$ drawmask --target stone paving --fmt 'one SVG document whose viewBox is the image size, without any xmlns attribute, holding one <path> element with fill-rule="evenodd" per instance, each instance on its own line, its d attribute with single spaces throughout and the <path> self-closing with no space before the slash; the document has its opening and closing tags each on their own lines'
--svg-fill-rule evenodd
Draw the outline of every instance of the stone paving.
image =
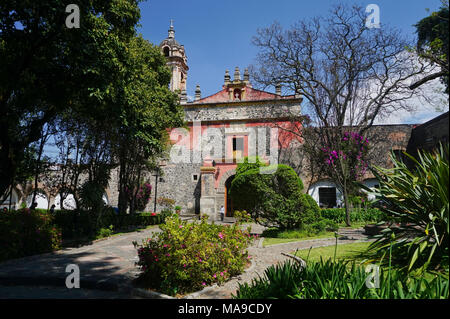
<svg viewBox="0 0 450 319">
<path fill-rule="evenodd" d="M 88 289 L 108 291 L 116 291 L 118 298 L 128 296 L 125 292 L 131 290 L 130 282 L 137 274 L 138 270 L 135 264 L 137 260 L 137 254 L 132 242 L 136 240 L 139 244 L 142 239 L 150 237 L 160 229 L 154 228 L 111 237 L 79 248 L 68 248 L 52 253 L 28 257 L 7 261 L 0 264 L 0 298 L 10 298 L 21 291 L 19 288 L 13 289 L 9 292 L 8 286 L 23 286 L 46 287 L 50 286 L 54 288 L 53 295 L 56 299 L 70 297 L 69 291 L 80 298 L 83 294 L 94 295 L 88 291 L 82 292 L 82 290 Z M 66 266 L 70 264 L 75 264 L 79 266 L 80 272 L 80 289 L 67 289 L 65 283 L 66 277 L 70 274 L 65 272 Z M 105 298 L 104 293 L 99 293 L 99 298 Z M 57 291 L 61 292 L 60 296 Z"/>
<path fill-rule="evenodd" d="M 7 261 L 0 264 L 0 298 L 134 298 L 131 282 L 137 276 L 139 271 L 135 264 L 138 259 L 136 251 L 133 246 L 132 241 L 140 242 L 144 239 L 150 237 L 156 232 L 160 231 L 158 227 L 111 237 L 79 248 L 68 248 L 52 253 L 28 257 Z M 327 239 L 307 240 L 270 246 L 264 248 L 256 242 L 253 246 L 249 247 L 249 254 L 252 258 L 253 264 L 249 270 L 221 286 L 209 289 L 204 293 L 197 295 L 196 298 L 231 298 L 231 294 L 235 293 L 239 283 L 249 282 L 259 274 L 263 275 L 265 269 L 269 266 L 290 258 L 281 253 L 290 253 L 298 249 L 307 249 L 314 247 L 326 246 L 335 244 L 335 238 Z M 368 239 L 362 229 L 350 230 L 342 228 L 339 232 L 338 244 L 349 243 Z M 67 289 L 65 285 L 66 277 L 70 274 L 65 272 L 66 266 L 70 264 L 77 264 L 80 269 L 80 289 Z M 252 233 L 261 234 L 264 228 L 258 225 L 252 224 Z M 230 224 L 233 220 L 225 220 L 223 224 Z"/>
</svg>

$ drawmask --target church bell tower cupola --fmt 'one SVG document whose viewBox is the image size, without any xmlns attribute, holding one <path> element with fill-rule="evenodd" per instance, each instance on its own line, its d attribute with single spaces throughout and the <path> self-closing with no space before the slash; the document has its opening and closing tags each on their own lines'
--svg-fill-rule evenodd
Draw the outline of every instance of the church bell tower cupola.
<svg viewBox="0 0 450 319">
<path fill-rule="evenodd" d="M 187 72 L 189 69 L 187 65 L 187 58 L 185 52 L 184 46 L 179 44 L 175 39 L 175 31 L 173 25 L 173 20 L 171 20 L 170 26 L 168 32 L 168 37 L 161 42 L 160 47 L 162 54 L 167 58 L 167 64 L 171 70 L 171 74 L 170 91 L 180 91 L 181 96 L 186 93 L 186 88 Z"/>
</svg>

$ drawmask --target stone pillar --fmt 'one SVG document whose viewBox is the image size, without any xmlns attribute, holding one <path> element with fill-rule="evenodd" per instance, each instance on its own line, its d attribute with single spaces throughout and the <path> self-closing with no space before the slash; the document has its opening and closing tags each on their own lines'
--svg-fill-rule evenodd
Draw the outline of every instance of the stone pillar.
<svg viewBox="0 0 450 319">
<path fill-rule="evenodd" d="M 208 162 L 200 168 L 201 174 L 201 186 L 200 209 L 200 215 L 207 214 L 210 221 L 214 221 L 218 219 L 217 215 L 216 202 L 214 183 L 216 168 L 212 166 L 212 162 Z"/>
<path fill-rule="evenodd" d="M 224 81 L 224 85 L 226 86 L 230 84 L 231 82 L 230 75 L 228 70 L 225 71 Z"/>
<path fill-rule="evenodd" d="M 201 94 L 200 85 L 197 84 L 196 86 L 195 95 L 195 101 L 200 100 L 201 98 Z"/>
<path fill-rule="evenodd" d="M 180 96 L 180 104 L 186 104 L 187 102 L 187 94 L 186 90 L 182 90 Z"/>
<path fill-rule="evenodd" d="M 235 69 L 233 83 L 240 83 L 241 79 L 240 78 L 240 72 L 239 67 L 236 67 Z"/>
<path fill-rule="evenodd" d="M 277 84 L 275 87 L 275 91 L 278 96 L 281 96 L 281 84 Z"/>
</svg>

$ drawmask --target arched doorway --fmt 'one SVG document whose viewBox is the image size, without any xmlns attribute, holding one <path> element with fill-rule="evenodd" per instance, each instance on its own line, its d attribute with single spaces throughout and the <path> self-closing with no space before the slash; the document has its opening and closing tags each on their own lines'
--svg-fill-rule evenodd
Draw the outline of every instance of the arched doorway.
<svg viewBox="0 0 450 319">
<path fill-rule="evenodd" d="M 230 175 L 225 182 L 225 210 L 226 216 L 233 216 L 233 204 L 231 198 L 231 196 L 229 196 L 229 189 L 231 188 L 231 184 L 235 176 L 236 175 Z"/>
<path fill-rule="evenodd" d="M 49 203 L 47 195 L 42 191 L 38 190 L 36 193 L 35 201 L 37 204 L 37 208 L 42 209 L 48 209 Z M 27 207 L 30 207 L 32 203 L 33 195 L 33 193 L 32 193 L 27 197 L 26 201 Z"/>
</svg>

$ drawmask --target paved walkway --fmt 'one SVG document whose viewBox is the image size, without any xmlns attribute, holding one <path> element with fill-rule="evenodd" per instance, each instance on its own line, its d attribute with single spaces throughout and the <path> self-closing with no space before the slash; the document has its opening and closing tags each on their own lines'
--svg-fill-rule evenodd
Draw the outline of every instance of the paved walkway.
<svg viewBox="0 0 450 319">
<path fill-rule="evenodd" d="M 144 239 L 152 236 L 160 228 L 155 228 L 116 236 L 78 248 L 68 248 L 52 253 L 8 261 L 0 264 L 0 298 L 133 298 L 131 281 L 138 276 L 139 271 L 135 264 L 138 258 L 132 243 L 134 241 L 140 242 Z M 254 264 L 250 270 L 219 287 L 213 288 L 196 298 L 231 298 L 238 286 L 238 282 L 249 282 L 260 274 L 262 275 L 267 267 L 289 258 L 280 253 L 289 253 L 298 249 L 307 249 L 311 247 L 334 245 L 335 239 L 327 239 L 309 240 L 265 247 L 258 247 L 258 242 L 248 249 Z M 80 269 L 80 289 L 67 289 L 65 285 L 66 277 L 70 274 L 65 272 L 66 266 L 70 264 L 77 264 Z M 342 229 L 340 233 L 338 244 L 354 242 L 367 239 L 362 233 L 362 229 L 356 230 L 348 230 Z M 264 228 L 253 223 L 251 232 L 261 234 Z"/>
<path fill-rule="evenodd" d="M 138 258 L 132 242 L 136 240 L 139 244 L 143 239 L 150 237 L 155 232 L 160 230 L 155 228 L 111 237 L 79 248 L 68 248 L 52 253 L 28 257 L 7 261 L 0 264 L 0 298 L 21 298 L 20 295 L 26 295 L 27 289 L 18 287 L 13 289 L 7 286 L 27 286 L 33 296 L 43 292 L 43 299 L 47 294 L 53 298 L 84 298 L 83 295 L 101 298 L 108 298 L 114 296 L 103 291 L 116 291 L 117 298 L 127 298 L 131 290 L 130 281 L 137 276 L 138 270 L 135 264 Z M 70 264 L 75 264 L 79 266 L 80 272 L 80 289 L 67 289 L 65 283 L 66 277 L 70 274 L 65 272 L 66 266 Z M 104 292 L 93 293 L 92 289 Z M 33 291 L 29 286 L 35 287 Z M 53 288 L 47 290 L 49 286 Z"/>
</svg>

